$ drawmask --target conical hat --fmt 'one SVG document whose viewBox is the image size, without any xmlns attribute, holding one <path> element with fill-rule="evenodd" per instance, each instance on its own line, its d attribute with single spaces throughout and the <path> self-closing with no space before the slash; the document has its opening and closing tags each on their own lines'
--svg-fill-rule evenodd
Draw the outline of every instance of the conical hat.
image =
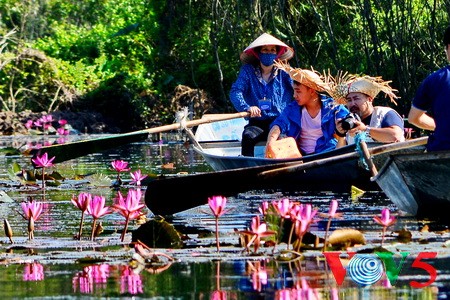
<svg viewBox="0 0 450 300">
<path fill-rule="evenodd" d="M 294 50 L 282 41 L 267 33 L 263 33 L 246 48 L 240 55 L 240 59 L 242 63 L 250 63 L 254 62 L 259 59 L 258 57 L 258 53 L 255 52 L 255 48 L 260 47 L 266 45 L 273 45 L 278 46 L 279 50 L 278 54 L 277 59 L 282 60 L 288 60 L 292 58 L 294 54 Z"/>
</svg>

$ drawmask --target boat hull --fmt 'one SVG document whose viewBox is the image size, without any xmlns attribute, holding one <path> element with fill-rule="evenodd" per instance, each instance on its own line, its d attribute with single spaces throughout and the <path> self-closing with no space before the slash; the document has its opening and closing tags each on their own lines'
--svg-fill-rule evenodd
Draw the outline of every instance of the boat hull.
<svg viewBox="0 0 450 300">
<path fill-rule="evenodd" d="M 355 146 L 352 145 L 329 151 L 317 154 L 304 156 L 300 158 L 280 159 L 276 159 L 264 158 L 263 155 L 265 147 L 261 146 L 257 146 L 255 150 L 256 156 L 254 157 L 244 156 L 240 155 L 241 150 L 240 143 L 232 143 L 228 144 L 224 143 L 216 144 L 209 142 L 205 148 L 200 148 L 197 146 L 193 146 L 194 151 L 201 155 L 214 171 L 219 171 L 268 165 L 290 162 L 307 162 L 315 160 L 339 155 L 356 151 L 355 150 Z M 373 144 L 373 146 L 381 144 Z"/>
<path fill-rule="evenodd" d="M 274 189 L 283 191 L 317 191 L 350 192 L 352 185 L 364 190 L 379 190 L 378 184 L 371 180 L 371 174 L 363 165 L 358 152 L 353 150 L 338 155 L 300 162 L 279 162 L 275 164 L 269 164 L 196 174 L 184 175 L 173 177 L 160 177 L 148 183 L 145 196 L 146 205 L 155 214 L 169 215 L 181 211 L 206 203 L 208 198 L 214 195 L 227 196 L 232 196 L 238 193 L 254 190 L 264 190 L 273 192 Z M 398 146 L 394 144 L 378 146 L 370 149 L 374 155 L 374 164 L 378 160 L 384 161 L 388 152 L 402 152 L 419 151 L 423 152 L 423 148 L 398 143 Z M 349 151 L 344 149 L 338 151 Z"/>
<path fill-rule="evenodd" d="M 373 178 L 393 203 L 397 205 L 399 209 L 409 214 L 421 217 L 444 218 L 448 219 L 448 215 L 450 211 L 450 151 L 443 152 L 434 152 L 415 154 L 401 154 L 391 155 L 376 177 Z"/>
</svg>

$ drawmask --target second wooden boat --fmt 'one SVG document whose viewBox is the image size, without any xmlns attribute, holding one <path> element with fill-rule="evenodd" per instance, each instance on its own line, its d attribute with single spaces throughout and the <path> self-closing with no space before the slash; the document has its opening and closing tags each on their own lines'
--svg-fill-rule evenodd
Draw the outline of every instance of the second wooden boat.
<svg viewBox="0 0 450 300">
<path fill-rule="evenodd" d="M 397 205 L 399 209 L 409 214 L 420 217 L 442 218 L 448 220 L 448 215 L 450 211 L 450 151 L 442 152 L 417 153 L 413 154 L 392 154 L 376 176 L 373 178 L 393 203 Z"/>
</svg>

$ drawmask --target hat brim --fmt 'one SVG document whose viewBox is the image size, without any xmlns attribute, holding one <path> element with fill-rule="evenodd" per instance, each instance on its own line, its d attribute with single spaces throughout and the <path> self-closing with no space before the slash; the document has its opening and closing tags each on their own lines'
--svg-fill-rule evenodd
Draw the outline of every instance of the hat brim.
<svg viewBox="0 0 450 300">
<path fill-rule="evenodd" d="M 255 48 L 260 47 L 266 45 L 274 45 L 280 48 L 277 58 L 279 60 L 287 60 L 291 59 L 294 55 L 294 50 L 286 44 L 280 40 L 267 33 L 264 33 L 255 40 L 241 53 L 240 58 L 241 62 L 245 64 L 246 63 L 253 63 L 259 61 L 258 55 L 255 51 Z"/>
</svg>

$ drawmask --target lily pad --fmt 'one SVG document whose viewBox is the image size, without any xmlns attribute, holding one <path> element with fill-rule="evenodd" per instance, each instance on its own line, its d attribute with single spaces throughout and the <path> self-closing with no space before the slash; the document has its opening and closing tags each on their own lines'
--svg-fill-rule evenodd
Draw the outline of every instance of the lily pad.
<svg viewBox="0 0 450 300">
<path fill-rule="evenodd" d="M 181 234 L 177 231 L 173 225 L 162 219 L 154 219 L 149 221 L 142 225 L 132 233 L 132 241 L 137 242 L 138 240 L 147 245 L 151 247 L 162 248 L 167 248 L 178 249 L 182 247 L 183 243 L 181 238 Z"/>
<path fill-rule="evenodd" d="M 11 203 L 15 201 L 7 195 L 6 192 L 2 191 L 0 191 L 0 202 L 5 203 Z"/>
<path fill-rule="evenodd" d="M 0 148 L 0 155 L 7 156 L 21 155 L 21 153 L 18 149 L 11 147 Z"/>
</svg>

